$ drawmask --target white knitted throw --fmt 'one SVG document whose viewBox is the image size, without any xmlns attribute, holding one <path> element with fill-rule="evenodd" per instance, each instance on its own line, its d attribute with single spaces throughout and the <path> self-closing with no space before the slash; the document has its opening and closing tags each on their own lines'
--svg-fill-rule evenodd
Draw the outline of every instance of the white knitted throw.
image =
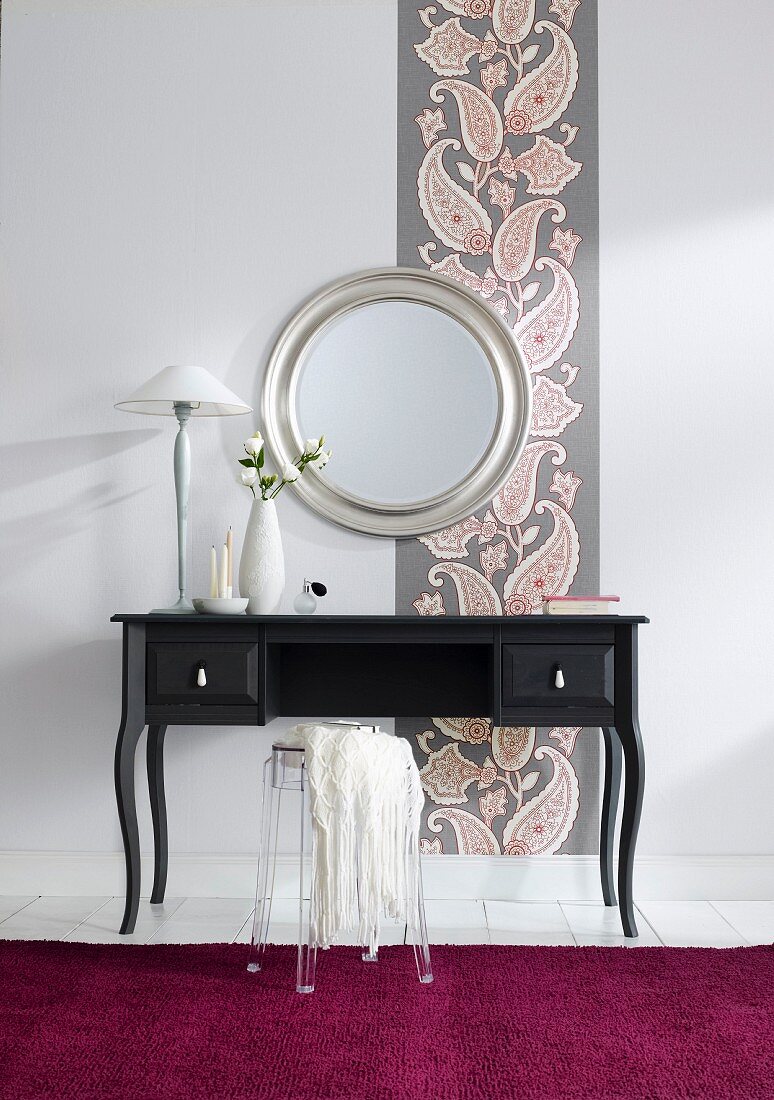
<svg viewBox="0 0 774 1100">
<path fill-rule="evenodd" d="M 407 740 L 368 728 L 333 724 L 305 724 L 291 729 L 288 744 L 304 745 L 312 820 L 312 934 L 319 947 L 327 948 L 342 931 L 357 931 L 360 943 L 377 951 L 382 913 L 402 922 L 410 918 L 417 903 L 419 826 L 424 800 L 419 773 Z"/>
</svg>

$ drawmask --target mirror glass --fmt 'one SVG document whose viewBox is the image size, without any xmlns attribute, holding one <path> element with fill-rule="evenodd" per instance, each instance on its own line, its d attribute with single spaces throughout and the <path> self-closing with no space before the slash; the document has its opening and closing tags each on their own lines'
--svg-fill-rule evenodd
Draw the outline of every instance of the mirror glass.
<svg viewBox="0 0 774 1100">
<path fill-rule="evenodd" d="M 408 301 L 386 300 L 355 307 L 324 326 L 309 347 L 300 371 L 295 396 L 295 419 L 304 440 L 324 432 L 335 454 L 324 473 L 325 480 L 349 495 L 390 504 L 407 504 L 432 498 L 460 482 L 475 469 L 490 442 L 497 418 L 498 398 L 494 375 L 483 349 L 461 324 L 434 307 Z"/>
</svg>

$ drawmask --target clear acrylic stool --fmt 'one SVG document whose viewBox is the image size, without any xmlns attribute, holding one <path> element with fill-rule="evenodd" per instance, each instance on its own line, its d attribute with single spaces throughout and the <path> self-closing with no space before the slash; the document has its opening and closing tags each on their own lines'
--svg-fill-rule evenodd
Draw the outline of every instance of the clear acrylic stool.
<svg viewBox="0 0 774 1100">
<path fill-rule="evenodd" d="M 248 971 L 255 973 L 262 969 L 266 950 L 275 880 L 279 817 L 282 795 L 286 791 L 298 792 L 300 805 L 298 941 L 296 989 L 301 994 L 314 992 L 317 951 L 315 917 L 310 886 L 314 869 L 305 877 L 304 836 L 307 826 L 308 802 L 308 786 L 304 749 L 275 743 L 264 765 L 262 807 L 255 909 L 248 966 Z M 406 835 L 406 872 L 413 889 L 413 897 L 409 909 L 406 933 L 413 945 L 419 979 L 424 985 L 433 981 L 425 916 L 420 859 L 416 837 Z M 378 962 L 378 953 L 373 954 L 366 948 L 361 956 L 364 962 Z"/>
</svg>

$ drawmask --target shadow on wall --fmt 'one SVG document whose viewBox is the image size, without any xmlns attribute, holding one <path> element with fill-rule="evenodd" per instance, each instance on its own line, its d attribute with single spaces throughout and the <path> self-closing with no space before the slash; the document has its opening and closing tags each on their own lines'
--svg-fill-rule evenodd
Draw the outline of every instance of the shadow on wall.
<svg viewBox="0 0 774 1100">
<path fill-rule="evenodd" d="M 91 529 L 95 512 L 119 504 L 146 490 L 146 486 L 116 496 L 111 483 L 101 482 L 89 486 L 51 508 L 34 512 L 36 539 L 30 540 L 26 524 L 20 523 L 18 517 L 0 522 L 0 549 L 6 574 L 12 575 L 40 562 L 57 542 Z M 146 443 L 161 433 L 153 428 L 66 437 L 0 446 L 0 467 L 4 470 L 3 489 L 11 490 L 28 486 L 49 476 L 62 474 L 111 457 Z M 49 464 L 40 458 L 50 452 L 56 452 L 56 461 Z"/>
<path fill-rule="evenodd" d="M 270 353 L 286 319 L 261 315 L 245 334 L 231 356 L 229 364 L 222 377 L 222 381 L 252 407 L 253 411 L 243 416 L 219 417 L 217 423 L 221 452 L 228 463 L 240 455 L 242 441 L 259 428 L 263 431 L 260 408 L 263 378 Z"/>
<path fill-rule="evenodd" d="M 99 510 L 117 505 L 145 491 L 148 486 L 119 495 L 112 495 L 112 486 L 107 483 L 101 483 L 90 487 L 82 493 L 49 510 L 37 512 L 35 516 L 36 538 L 31 542 L 26 526 L 17 519 L 0 522 L 0 554 L 4 562 L 4 570 L 7 576 L 27 569 L 47 556 L 55 543 L 90 529 L 93 524 L 93 514 Z"/>
<path fill-rule="evenodd" d="M 162 433 L 154 428 L 79 435 L 54 439 L 47 437 L 43 440 L 0 445 L 0 467 L 4 470 L 3 489 L 14 489 L 42 479 L 50 474 L 60 474 L 105 459 L 142 444 Z M 41 459 L 48 453 L 56 453 L 56 463 L 49 465 Z"/>
</svg>

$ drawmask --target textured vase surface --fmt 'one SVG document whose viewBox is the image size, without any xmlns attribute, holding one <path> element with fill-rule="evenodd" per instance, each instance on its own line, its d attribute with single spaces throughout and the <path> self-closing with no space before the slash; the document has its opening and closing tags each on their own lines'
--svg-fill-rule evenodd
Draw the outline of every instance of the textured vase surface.
<svg viewBox="0 0 774 1100">
<path fill-rule="evenodd" d="M 284 558 L 275 501 L 258 499 L 253 501 L 244 539 L 239 568 L 239 584 L 241 596 L 249 598 L 247 613 L 260 615 L 273 613 L 278 607 L 284 588 L 285 581 Z"/>
</svg>

